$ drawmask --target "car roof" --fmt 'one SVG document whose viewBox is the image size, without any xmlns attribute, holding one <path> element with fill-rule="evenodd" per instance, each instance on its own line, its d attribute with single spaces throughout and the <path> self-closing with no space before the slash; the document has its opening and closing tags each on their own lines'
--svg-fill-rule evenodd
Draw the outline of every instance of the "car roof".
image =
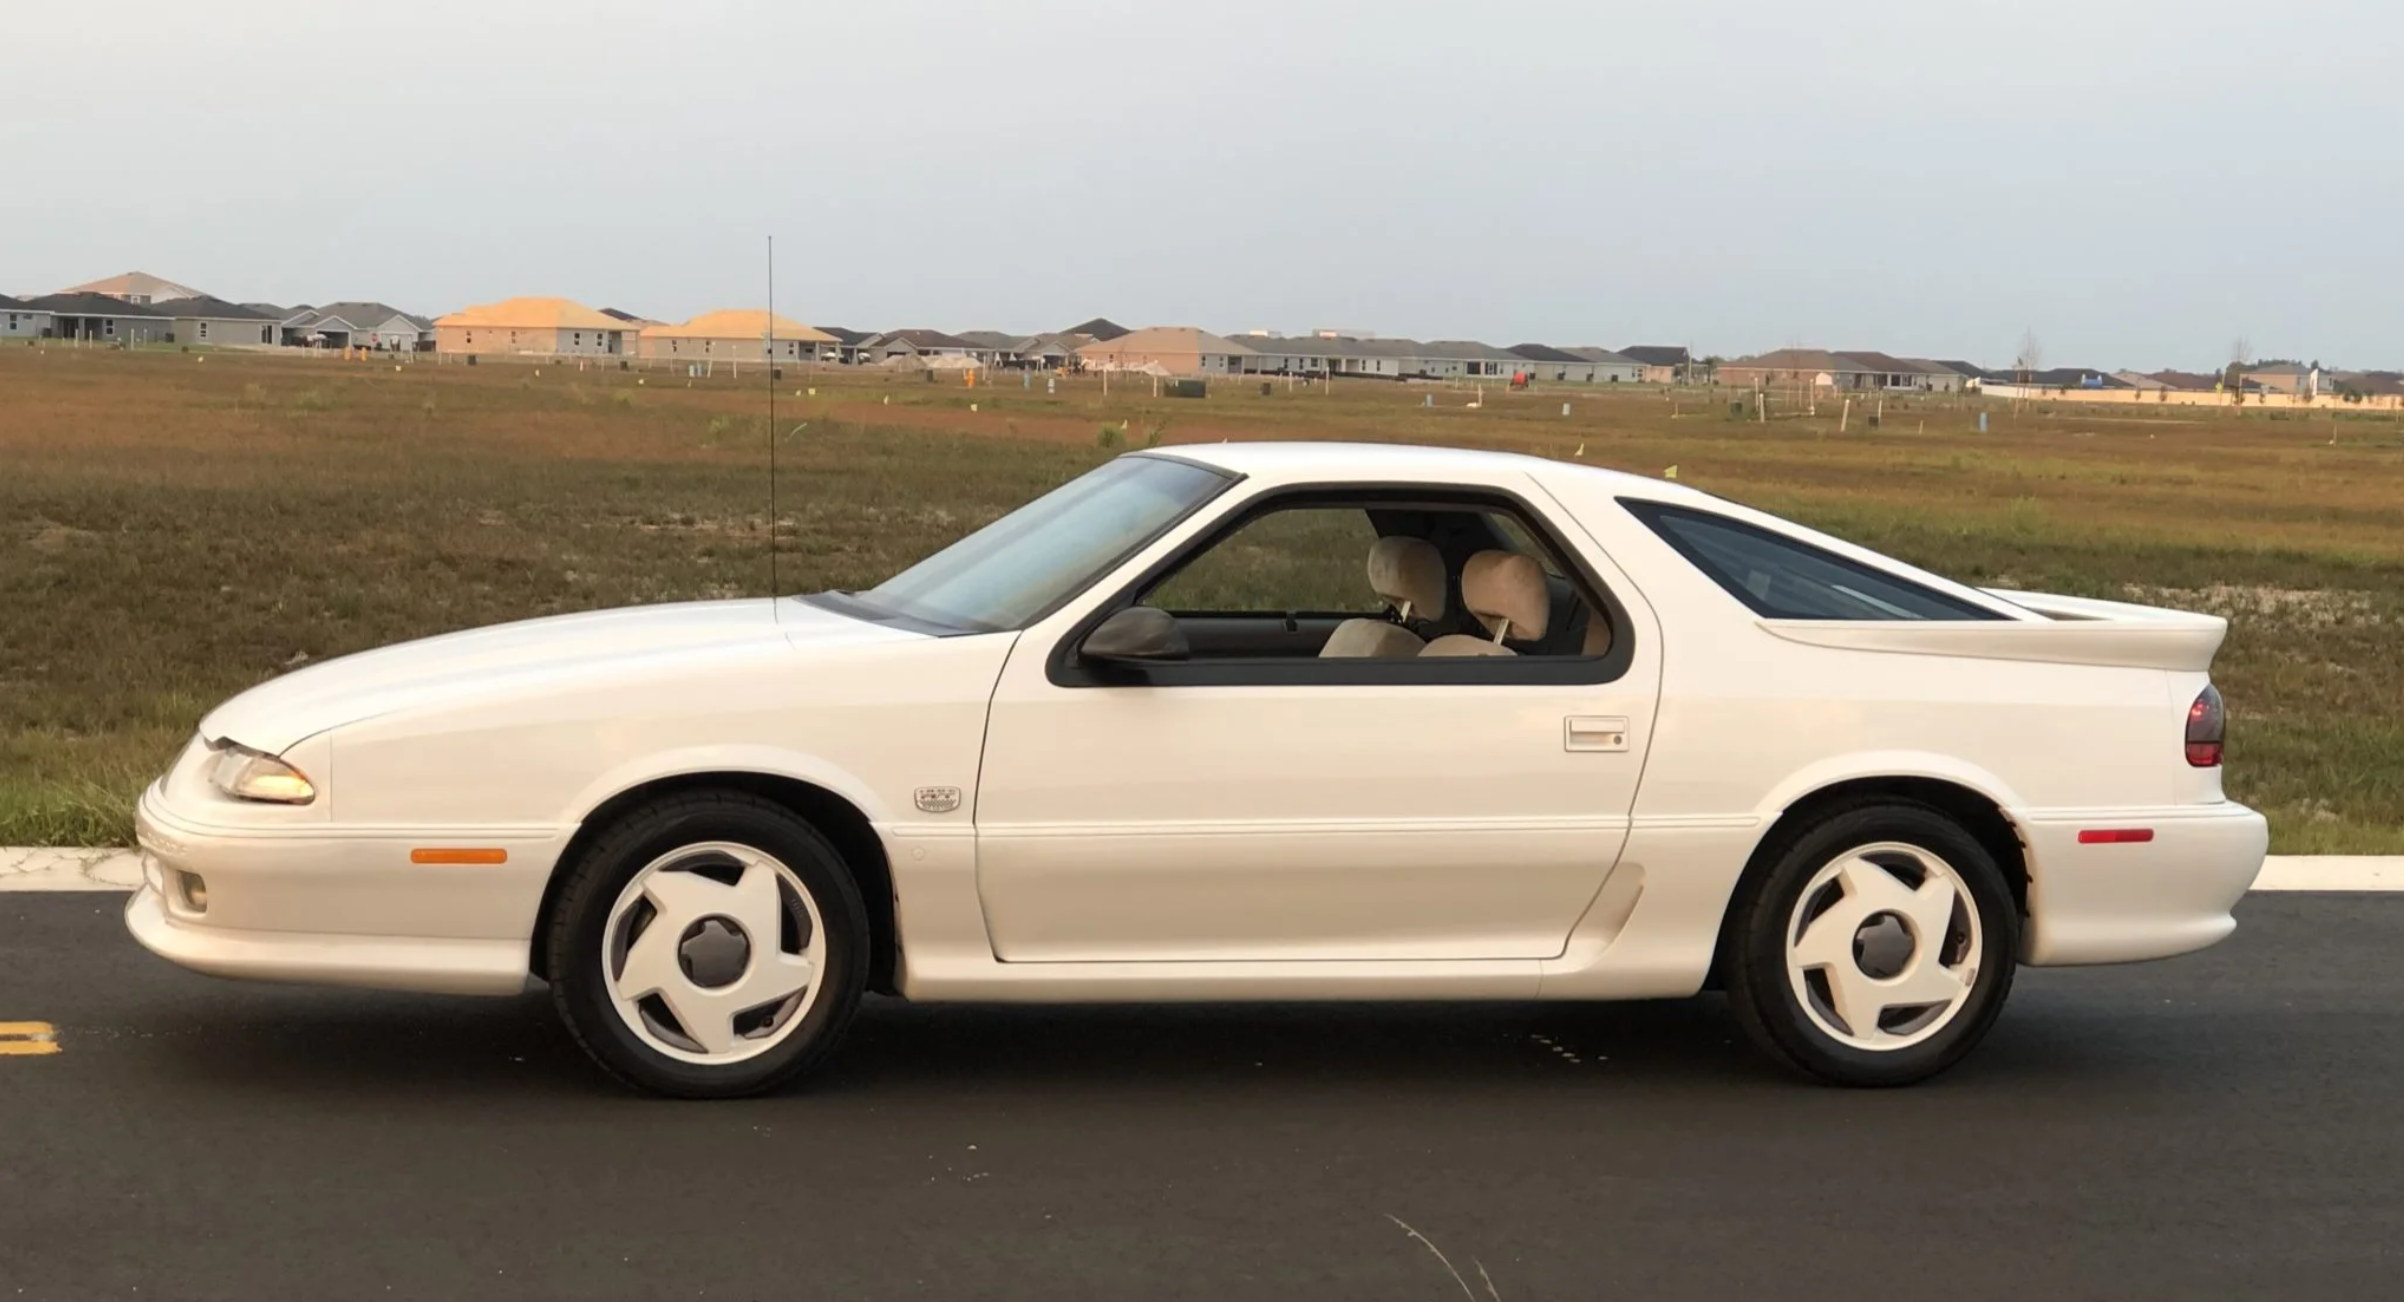
<svg viewBox="0 0 2404 1302">
<path fill-rule="evenodd" d="M 1515 453 L 1434 446 L 1377 443 L 1257 441 L 1175 445 L 1137 454 L 1175 457 L 1244 476 L 1275 480 L 1319 483 L 1396 478 L 1413 480 L 1455 474 L 1472 480 L 1521 475 L 1542 478 L 1570 475 L 1599 477 L 1613 493 L 1670 501 L 1704 502 L 1709 495 L 1663 480 L 1583 464 Z"/>
</svg>

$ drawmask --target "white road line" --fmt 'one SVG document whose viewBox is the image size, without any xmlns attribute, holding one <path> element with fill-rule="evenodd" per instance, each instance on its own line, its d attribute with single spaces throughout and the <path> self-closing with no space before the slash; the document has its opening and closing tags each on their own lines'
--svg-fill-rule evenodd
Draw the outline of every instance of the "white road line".
<svg viewBox="0 0 2404 1302">
<path fill-rule="evenodd" d="M 142 874 L 138 854 L 118 848 L 0 848 L 0 891 L 123 891 L 139 886 Z M 2396 856 L 2269 856 L 2253 890 L 2285 892 L 2404 892 L 2404 855 Z"/>
</svg>

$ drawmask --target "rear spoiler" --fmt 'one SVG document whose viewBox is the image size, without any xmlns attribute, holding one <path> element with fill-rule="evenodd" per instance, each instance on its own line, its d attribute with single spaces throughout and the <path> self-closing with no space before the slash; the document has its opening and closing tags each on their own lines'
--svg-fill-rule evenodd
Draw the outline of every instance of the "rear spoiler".
<svg viewBox="0 0 2404 1302">
<path fill-rule="evenodd" d="M 1765 631 L 1788 641 L 1845 650 L 2202 672 L 2208 669 L 2226 634 L 2227 621 L 2221 617 L 2120 602 L 1984 588 L 1989 595 L 2042 616 L 2035 620 L 1913 621 L 1832 621 L 1765 619 L 1758 622 Z"/>
</svg>

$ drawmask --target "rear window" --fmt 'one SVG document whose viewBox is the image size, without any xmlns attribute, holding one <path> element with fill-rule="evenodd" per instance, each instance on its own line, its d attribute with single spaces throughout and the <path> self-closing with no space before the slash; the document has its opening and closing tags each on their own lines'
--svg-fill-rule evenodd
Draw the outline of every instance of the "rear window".
<svg viewBox="0 0 2404 1302">
<path fill-rule="evenodd" d="M 1755 613 L 1766 618 L 1810 620 L 1900 621 L 2001 620 L 2007 616 L 1792 539 L 1727 517 L 1658 503 L 1622 500 L 1624 505 L 1677 551 Z"/>
</svg>

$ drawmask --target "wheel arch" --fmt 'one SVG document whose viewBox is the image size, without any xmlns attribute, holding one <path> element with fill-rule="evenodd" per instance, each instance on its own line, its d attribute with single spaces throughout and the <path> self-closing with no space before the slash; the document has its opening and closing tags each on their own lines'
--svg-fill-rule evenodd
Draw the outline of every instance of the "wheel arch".
<svg viewBox="0 0 2404 1302">
<path fill-rule="evenodd" d="M 555 864 L 539 901 L 532 936 L 547 935 L 567 875 L 587 846 L 623 816 L 662 797 L 700 790 L 726 790 L 740 792 L 785 808 L 826 837 L 854 874 L 871 927 L 871 948 L 867 987 L 874 992 L 894 993 L 898 948 L 897 921 L 890 863 L 869 815 L 853 800 L 832 788 L 785 774 L 757 770 L 723 769 L 680 772 L 635 783 L 603 799 L 584 815 Z M 545 948 L 538 942 L 529 947 L 529 971 L 547 980 Z"/>
<path fill-rule="evenodd" d="M 2024 921 L 2028 913 L 2030 873 L 2028 849 L 2003 800 L 1954 776 L 1907 772 L 1846 777 L 1809 789 L 1786 801 L 1765 829 L 1740 874 L 1723 915 L 1706 983 L 1710 989 L 1723 985 L 1723 963 L 1737 903 L 1805 831 L 1827 817 L 1844 809 L 1879 803 L 1906 803 L 1928 807 L 1952 820 L 1988 852 L 2002 872 Z"/>
</svg>

